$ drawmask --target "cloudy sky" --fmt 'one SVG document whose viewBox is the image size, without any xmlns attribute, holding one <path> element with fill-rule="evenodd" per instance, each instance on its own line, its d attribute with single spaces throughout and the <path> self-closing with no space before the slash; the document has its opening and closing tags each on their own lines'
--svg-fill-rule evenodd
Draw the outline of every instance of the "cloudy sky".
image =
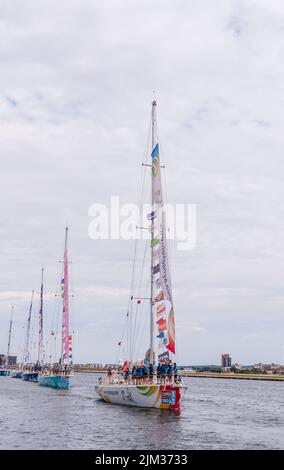
<svg viewBox="0 0 284 470">
<path fill-rule="evenodd" d="M 187 364 L 219 363 L 221 352 L 230 352 L 235 363 L 284 362 L 284 212 L 283 207 L 284 151 L 284 6 L 282 0 L 139 0 L 0 0 L 0 195 L 0 238 L 1 242 L 0 299 L 0 351 L 6 351 L 10 305 L 15 304 L 15 324 L 11 352 L 20 353 L 31 290 L 39 290 L 41 266 L 45 267 L 45 322 L 54 317 L 54 294 L 59 278 L 59 261 L 62 257 L 65 224 L 69 223 L 72 291 L 72 317 L 75 334 L 75 362 L 114 361 L 126 311 L 131 271 L 133 241 L 93 241 L 88 238 L 89 208 L 94 203 L 109 204 L 111 195 L 119 195 L 123 202 L 137 202 L 141 164 L 147 139 L 152 90 L 156 89 L 160 141 L 166 166 L 168 202 L 197 204 L 197 243 L 194 251 L 182 252 L 172 247 L 172 270 L 176 315 L 178 361 Z"/>
</svg>

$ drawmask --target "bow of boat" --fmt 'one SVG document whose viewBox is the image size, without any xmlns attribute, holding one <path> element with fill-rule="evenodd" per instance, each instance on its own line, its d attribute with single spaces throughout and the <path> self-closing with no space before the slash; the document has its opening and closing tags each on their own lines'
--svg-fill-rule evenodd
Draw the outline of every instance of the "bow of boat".
<svg viewBox="0 0 284 470">
<path fill-rule="evenodd" d="M 96 392 L 104 401 L 115 404 L 134 406 L 146 408 L 154 408 L 171 410 L 176 411 L 180 410 L 183 397 L 187 388 L 182 384 L 161 384 L 139 385 L 115 384 L 98 384 L 94 387 Z"/>
</svg>

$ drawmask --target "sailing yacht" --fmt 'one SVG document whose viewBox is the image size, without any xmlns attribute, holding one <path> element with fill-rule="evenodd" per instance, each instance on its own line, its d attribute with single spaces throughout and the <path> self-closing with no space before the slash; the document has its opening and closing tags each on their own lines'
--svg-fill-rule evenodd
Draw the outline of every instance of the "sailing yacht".
<svg viewBox="0 0 284 470">
<path fill-rule="evenodd" d="M 168 256 L 165 217 L 162 186 L 161 170 L 159 148 L 156 123 L 156 100 L 153 100 L 151 115 L 151 164 L 143 163 L 144 167 L 150 167 L 151 173 L 151 212 L 147 217 L 150 224 L 149 230 L 151 234 L 150 241 L 150 248 L 151 256 L 149 269 L 150 293 L 144 298 L 135 297 L 134 291 L 130 292 L 130 298 L 129 302 L 130 308 L 127 313 L 127 319 L 130 323 L 134 320 L 131 311 L 133 303 L 140 304 L 145 301 L 149 307 L 150 318 L 149 327 L 150 346 L 143 362 L 139 361 L 142 369 L 143 363 L 148 373 L 142 380 L 132 377 L 133 367 L 138 365 L 133 356 L 133 347 L 128 350 L 129 355 L 124 362 L 123 370 L 128 370 L 128 375 L 123 378 L 110 370 L 106 378 L 100 378 L 95 387 L 96 392 L 104 401 L 116 404 L 150 408 L 155 408 L 180 411 L 182 399 L 186 388 L 182 383 L 175 369 L 174 357 L 176 352 L 175 339 L 175 327 L 173 301 Z M 158 367 L 170 365 L 172 372 L 163 378 L 155 364 L 156 350 L 158 350 Z M 130 324 L 128 331 L 132 345 L 137 341 L 137 336 L 134 332 L 135 325 Z"/>
<path fill-rule="evenodd" d="M 8 376 L 10 375 L 10 371 L 8 369 L 4 368 L 1 367 L 0 370 L 0 376 Z"/>
<path fill-rule="evenodd" d="M 10 371 L 8 367 L 9 365 L 10 350 L 11 338 L 12 328 L 13 322 L 13 318 L 14 306 L 12 306 L 11 312 L 11 316 L 9 324 L 8 344 L 7 353 L 5 359 L 5 366 L 4 368 L 0 368 L 0 376 L 8 376 L 10 375 Z"/>
<path fill-rule="evenodd" d="M 43 346 L 43 288 L 44 270 L 42 267 L 41 274 L 40 302 L 39 317 L 38 344 L 38 355 L 36 364 L 29 363 L 29 348 L 30 326 L 31 319 L 33 300 L 33 292 L 30 307 L 28 320 L 26 341 L 25 350 L 25 362 L 22 374 L 22 380 L 32 382 L 38 382 L 38 378 L 39 372 L 42 366 Z"/>
<path fill-rule="evenodd" d="M 61 282 L 62 310 L 62 332 L 61 355 L 59 364 L 55 364 L 43 367 L 38 376 L 39 385 L 59 389 L 69 389 L 70 385 L 70 379 L 73 375 L 72 366 L 72 337 L 69 332 L 69 287 L 68 283 L 69 279 L 68 268 L 68 227 L 65 228 L 65 241 L 63 267 L 63 277 Z"/>
</svg>

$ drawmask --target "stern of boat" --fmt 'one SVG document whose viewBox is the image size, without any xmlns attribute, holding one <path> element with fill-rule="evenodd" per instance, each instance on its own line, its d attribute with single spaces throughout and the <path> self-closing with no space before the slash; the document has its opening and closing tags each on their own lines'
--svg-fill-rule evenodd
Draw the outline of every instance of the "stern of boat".
<svg viewBox="0 0 284 470">
<path fill-rule="evenodd" d="M 0 376 L 9 376 L 10 375 L 10 371 L 8 370 L 2 370 L 4 369 L 0 370 Z"/>
<path fill-rule="evenodd" d="M 69 376 L 61 375 L 40 375 L 38 379 L 39 383 L 39 385 L 57 389 L 65 389 L 65 390 L 70 388 L 70 378 Z"/>
<path fill-rule="evenodd" d="M 146 408 L 155 408 L 175 411 L 179 411 L 181 407 L 181 403 L 187 388 L 181 384 L 166 384 L 164 385 L 160 384 L 146 385 L 96 384 L 95 389 L 96 393 L 105 401 L 110 403 L 124 405 L 141 407 Z"/>
</svg>

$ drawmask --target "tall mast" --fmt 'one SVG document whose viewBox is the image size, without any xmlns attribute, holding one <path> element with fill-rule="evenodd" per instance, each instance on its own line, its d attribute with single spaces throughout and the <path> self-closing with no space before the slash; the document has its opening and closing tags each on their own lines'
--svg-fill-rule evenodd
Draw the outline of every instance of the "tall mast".
<svg viewBox="0 0 284 470">
<path fill-rule="evenodd" d="M 151 282 L 150 305 L 150 363 L 154 363 L 154 300 L 153 295 L 154 291 L 153 282 L 153 251 L 154 229 L 154 217 L 151 217 Z M 156 108 L 157 104 L 155 99 L 153 99 L 152 104 L 152 152 L 155 146 L 155 135 L 156 113 Z M 155 205 L 153 190 L 153 172 L 151 173 L 152 189 L 152 214 L 154 210 L 154 203 Z"/>
<path fill-rule="evenodd" d="M 42 360 L 43 350 L 43 280 L 44 270 L 42 267 L 41 276 L 41 281 L 40 300 L 39 320 L 39 331 L 38 350 L 38 362 L 39 364 Z"/>
<path fill-rule="evenodd" d="M 63 305 L 62 328 L 62 344 L 61 361 L 62 366 L 65 358 L 65 364 L 69 364 L 69 307 L 68 274 L 68 226 L 65 229 L 65 238 L 64 259 L 63 278 L 62 282 L 63 286 Z"/>
<path fill-rule="evenodd" d="M 9 364 L 10 348 L 11 340 L 11 336 L 13 320 L 14 306 L 12 306 L 11 312 L 11 316 L 9 326 L 8 346 L 7 351 L 7 352 L 5 364 L 6 368 Z"/>
<path fill-rule="evenodd" d="M 30 331 L 31 317 L 32 313 L 33 299 L 34 295 L 34 291 L 33 289 L 32 293 L 30 306 L 29 311 L 27 326 L 26 339 L 26 341 L 24 353 L 24 363 L 28 363 L 29 361 L 29 347 Z"/>
</svg>

